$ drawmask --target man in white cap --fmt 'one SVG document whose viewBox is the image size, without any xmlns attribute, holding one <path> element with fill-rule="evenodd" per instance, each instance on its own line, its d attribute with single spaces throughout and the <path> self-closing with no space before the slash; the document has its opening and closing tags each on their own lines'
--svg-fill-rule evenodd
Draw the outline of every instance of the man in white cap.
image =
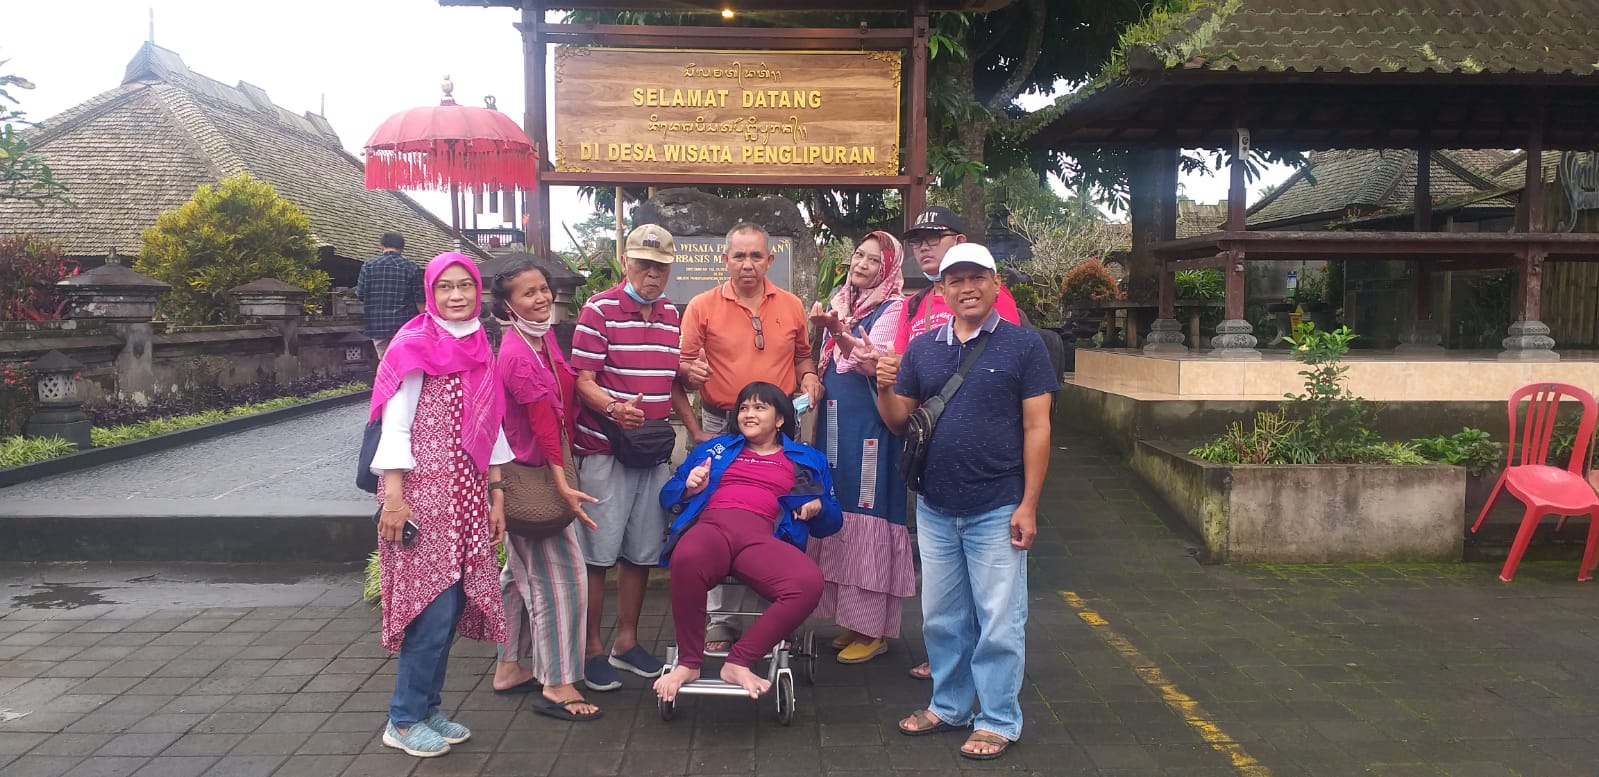
<svg viewBox="0 0 1599 777">
<path fill-rule="evenodd" d="M 878 409 L 889 429 L 903 435 L 911 414 L 943 391 L 949 380 L 965 367 L 964 381 L 945 404 L 928 443 L 916 507 L 917 538 L 922 567 L 923 628 L 933 683 L 931 704 L 898 723 L 902 733 L 913 736 L 969 726 L 975 728 L 959 752 L 968 759 L 987 760 L 999 757 L 1021 735 L 1022 715 L 1019 700 L 1024 670 L 1024 640 L 1027 615 L 1026 553 L 1036 534 L 1038 502 L 1049 459 L 1051 397 L 1060 385 L 1038 333 L 1003 320 L 994 309 L 999 287 L 994 259 L 982 245 L 963 243 L 949 247 L 939 266 L 939 290 L 954 318 L 912 342 L 903 355 L 880 355 L 877 366 Z"/>
</svg>

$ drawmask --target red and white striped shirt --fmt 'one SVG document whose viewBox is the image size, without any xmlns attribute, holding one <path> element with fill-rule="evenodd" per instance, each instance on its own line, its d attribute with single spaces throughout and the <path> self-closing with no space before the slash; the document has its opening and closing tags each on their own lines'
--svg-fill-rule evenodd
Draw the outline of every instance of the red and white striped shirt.
<svg viewBox="0 0 1599 777">
<path fill-rule="evenodd" d="M 597 384 L 617 401 L 624 402 L 642 394 L 639 405 L 647 419 L 665 419 L 671 414 L 671 388 L 679 366 L 680 323 L 678 310 L 664 296 L 652 303 L 649 320 L 644 317 L 644 308 L 625 293 L 621 284 L 591 296 L 580 312 L 573 338 L 570 364 L 575 370 L 595 372 Z M 604 414 L 584 404 L 578 418 L 573 448 L 581 455 L 609 454 L 610 448 L 601 419 Z"/>
</svg>

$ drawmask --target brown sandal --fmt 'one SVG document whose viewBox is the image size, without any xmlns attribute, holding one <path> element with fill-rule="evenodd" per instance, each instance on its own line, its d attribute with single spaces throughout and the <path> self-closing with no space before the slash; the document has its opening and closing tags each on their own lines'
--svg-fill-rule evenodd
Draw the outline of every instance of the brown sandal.
<svg viewBox="0 0 1599 777">
<path fill-rule="evenodd" d="M 927 709 L 921 709 L 912 713 L 910 719 L 916 721 L 914 728 L 906 726 L 904 720 L 899 722 L 898 727 L 901 733 L 908 736 L 924 736 L 949 731 L 959 730 L 965 728 L 947 723 Z"/>
<path fill-rule="evenodd" d="M 982 730 L 974 730 L 960 749 L 960 756 L 973 760 L 993 760 L 1002 756 L 1014 742 L 994 733 Z M 967 750 L 966 747 L 974 743 L 996 745 L 1000 748 L 990 753 L 980 753 Z"/>
</svg>

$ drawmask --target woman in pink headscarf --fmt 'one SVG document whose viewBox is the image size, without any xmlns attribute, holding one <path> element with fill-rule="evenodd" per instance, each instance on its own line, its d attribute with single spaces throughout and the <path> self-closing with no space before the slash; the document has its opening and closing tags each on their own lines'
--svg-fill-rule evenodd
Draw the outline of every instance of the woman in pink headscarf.
<svg viewBox="0 0 1599 777">
<path fill-rule="evenodd" d="M 826 396 L 816 423 L 817 447 L 827 454 L 844 520 L 842 531 L 812 543 L 810 551 L 824 574 L 824 592 L 816 614 L 834 618 L 843 631 L 834 641 L 840 663 L 863 663 L 887 651 L 887 639 L 899 636 L 902 599 L 916 595 L 911 549 L 906 524 L 906 488 L 896 469 L 901 443 L 887 428 L 876 410 L 876 356 L 892 348 L 902 316 L 903 254 L 899 240 L 880 230 L 865 236 L 851 257 L 847 280 L 834 294 L 826 311 L 818 304 L 812 311 L 812 323 L 826 330 L 820 367 Z"/>
<path fill-rule="evenodd" d="M 382 743 L 422 758 L 442 755 L 472 735 L 468 728 L 444 716 L 439 707 L 449 654 L 456 632 L 471 639 L 500 643 L 507 633 L 493 546 L 501 541 L 505 523 L 498 465 L 514 458 L 502 430 L 503 394 L 495 374 L 492 350 L 478 320 L 481 300 L 481 276 L 469 256 L 451 252 L 434 257 L 425 270 L 426 310 L 399 329 L 384 354 L 374 382 L 370 418 L 382 420 L 382 435 L 371 467 L 381 478 L 379 524 L 383 647 L 399 654 L 395 686 Z"/>
</svg>

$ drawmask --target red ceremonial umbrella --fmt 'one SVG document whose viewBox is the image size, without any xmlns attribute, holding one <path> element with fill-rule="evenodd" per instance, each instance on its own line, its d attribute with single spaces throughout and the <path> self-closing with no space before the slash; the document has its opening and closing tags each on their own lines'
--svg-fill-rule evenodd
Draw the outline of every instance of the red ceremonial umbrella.
<svg viewBox="0 0 1599 777">
<path fill-rule="evenodd" d="M 366 144 L 365 182 L 368 189 L 416 189 L 449 190 L 452 194 L 452 224 L 459 235 L 459 218 L 456 214 L 458 190 L 462 187 L 474 192 L 532 188 L 536 185 L 538 157 L 528 136 L 512 119 L 495 109 L 458 105 L 452 97 L 453 85 L 446 76 L 443 99 L 439 105 L 412 109 L 391 116 L 373 132 Z"/>
</svg>

